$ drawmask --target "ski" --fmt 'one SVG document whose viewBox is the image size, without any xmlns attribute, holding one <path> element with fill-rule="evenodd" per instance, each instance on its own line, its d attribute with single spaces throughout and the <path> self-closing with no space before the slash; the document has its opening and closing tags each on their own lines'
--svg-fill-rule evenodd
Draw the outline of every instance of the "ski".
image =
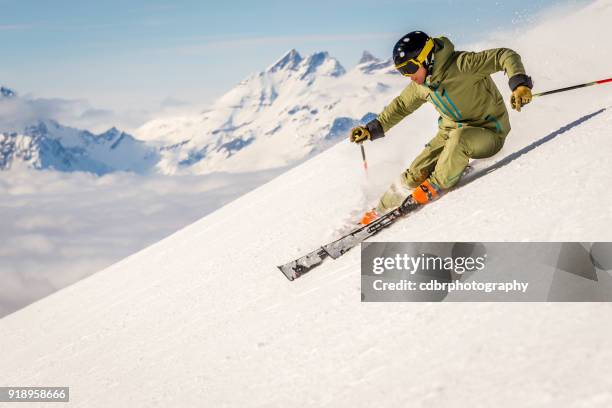
<svg viewBox="0 0 612 408">
<path fill-rule="evenodd" d="M 321 247 L 293 261 L 278 267 L 290 281 L 296 279 L 322 263 L 328 256 L 335 260 L 348 251 L 392 224 L 398 219 L 420 207 L 420 206 L 413 201 L 410 195 L 402 205 L 391 211 L 383 215 L 369 224 L 358 227 L 352 231 L 336 240 Z"/>
</svg>

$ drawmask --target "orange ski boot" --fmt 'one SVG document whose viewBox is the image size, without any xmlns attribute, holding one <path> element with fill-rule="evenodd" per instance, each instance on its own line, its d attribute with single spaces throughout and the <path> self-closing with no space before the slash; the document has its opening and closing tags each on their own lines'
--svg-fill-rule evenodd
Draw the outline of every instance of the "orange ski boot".
<svg viewBox="0 0 612 408">
<path fill-rule="evenodd" d="M 377 210 L 374 208 L 371 210 L 366 212 L 363 216 L 360 222 L 360 224 L 364 225 L 368 225 L 369 224 L 380 217 L 380 215 Z"/>
<path fill-rule="evenodd" d="M 441 193 L 441 189 L 436 184 L 429 181 L 430 180 L 426 180 L 415 188 L 412 194 L 413 199 L 419 204 L 423 205 L 435 200 L 439 197 Z"/>
</svg>

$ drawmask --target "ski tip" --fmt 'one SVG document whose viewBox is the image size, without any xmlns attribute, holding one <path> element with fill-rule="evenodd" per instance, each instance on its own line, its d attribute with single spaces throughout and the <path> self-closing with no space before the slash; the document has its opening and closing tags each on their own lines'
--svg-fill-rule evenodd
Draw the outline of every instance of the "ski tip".
<svg viewBox="0 0 612 408">
<path fill-rule="evenodd" d="M 321 247 L 310 253 L 295 260 L 278 267 L 289 280 L 292 281 L 307 273 L 313 268 L 322 263 L 325 258 L 329 256 L 323 247 Z"/>
<path fill-rule="evenodd" d="M 277 267 L 289 281 L 293 281 L 294 280 L 298 277 L 293 269 L 290 265 L 280 265 L 282 266 L 277 266 Z"/>
</svg>

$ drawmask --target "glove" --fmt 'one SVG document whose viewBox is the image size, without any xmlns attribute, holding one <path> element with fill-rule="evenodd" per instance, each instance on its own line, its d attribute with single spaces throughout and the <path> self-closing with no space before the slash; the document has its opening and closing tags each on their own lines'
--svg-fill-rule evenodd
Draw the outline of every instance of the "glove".
<svg viewBox="0 0 612 408">
<path fill-rule="evenodd" d="M 521 111 L 521 107 L 531 102 L 532 96 L 531 90 L 527 86 L 521 85 L 516 88 L 512 93 L 511 100 L 511 107 L 519 112 Z"/>
<path fill-rule="evenodd" d="M 350 137 L 350 141 L 356 143 L 362 143 L 366 140 L 372 140 L 371 137 L 370 131 L 364 126 L 360 126 L 352 129 L 351 132 Z"/>
</svg>

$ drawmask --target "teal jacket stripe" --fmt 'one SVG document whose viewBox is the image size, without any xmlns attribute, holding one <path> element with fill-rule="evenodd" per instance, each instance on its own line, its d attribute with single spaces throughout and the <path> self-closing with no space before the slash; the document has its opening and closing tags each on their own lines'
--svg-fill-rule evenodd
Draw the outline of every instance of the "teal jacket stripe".
<svg viewBox="0 0 612 408">
<path fill-rule="evenodd" d="M 485 119 L 491 121 L 495 123 L 497 133 L 501 133 L 502 131 L 502 127 L 500 123 L 496 117 L 492 115 L 488 115 Z"/>
<path fill-rule="evenodd" d="M 451 116 L 456 120 L 460 120 L 459 119 L 444 102 L 439 95 L 435 89 L 434 92 L 433 90 L 435 96 L 443 107 L 445 108 L 444 111 Z"/>
<path fill-rule="evenodd" d="M 461 118 L 462 120 L 462 116 L 455 104 L 453 102 L 448 95 L 445 88 L 442 94 L 442 96 L 444 96 L 455 111 L 460 120 Z"/>
<path fill-rule="evenodd" d="M 434 98 L 431 98 L 431 100 L 438 109 L 439 110 L 444 113 L 450 116 L 447 111 L 443 108 L 436 102 Z"/>
</svg>

